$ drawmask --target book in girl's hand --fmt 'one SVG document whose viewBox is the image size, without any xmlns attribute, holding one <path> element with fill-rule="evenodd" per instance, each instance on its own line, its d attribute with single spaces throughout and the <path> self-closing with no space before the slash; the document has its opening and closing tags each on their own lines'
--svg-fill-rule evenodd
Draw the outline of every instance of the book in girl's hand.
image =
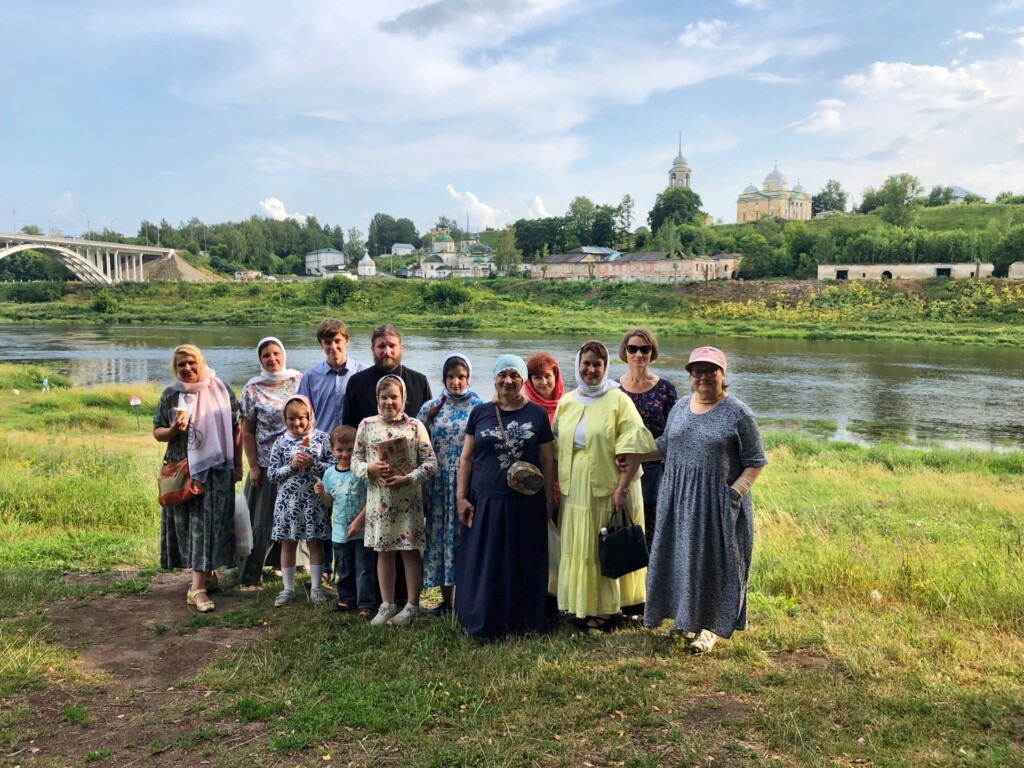
<svg viewBox="0 0 1024 768">
<path fill-rule="evenodd" d="M 378 442 L 374 446 L 379 460 L 387 462 L 392 472 L 396 474 L 405 475 L 412 471 L 414 467 L 411 457 L 409 442 L 406 437 L 398 437 Z"/>
</svg>

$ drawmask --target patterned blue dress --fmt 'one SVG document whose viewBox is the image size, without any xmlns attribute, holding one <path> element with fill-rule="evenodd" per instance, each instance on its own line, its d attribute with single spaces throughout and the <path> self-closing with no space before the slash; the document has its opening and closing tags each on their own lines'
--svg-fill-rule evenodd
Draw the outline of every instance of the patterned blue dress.
<svg viewBox="0 0 1024 768">
<path fill-rule="evenodd" d="M 334 460 L 330 447 L 329 436 L 320 430 L 314 430 L 309 436 L 309 447 L 302 446 L 302 442 L 285 433 L 277 439 L 272 450 L 268 470 L 269 478 L 279 486 L 274 510 L 274 523 L 271 536 L 274 541 L 331 540 L 330 508 L 324 504 L 314 492 L 313 487 Z M 300 449 L 313 454 L 314 466 L 293 471 L 290 461 Z"/>
<path fill-rule="evenodd" d="M 460 524 L 458 520 L 456 502 L 457 476 L 470 410 L 483 402 L 479 397 L 468 397 L 460 401 L 447 399 L 429 427 L 431 442 L 438 464 L 438 472 L 427 484 L 427 502 L 425 506 L 426 532 L 426 548 L 424 552 L 423 574 L 425 588 L 455 585 L 455 562 Z M 425 403 L 416 418 L 427 425 L 427 412 L 441 401 L 440 396 Z"/>
</svg>

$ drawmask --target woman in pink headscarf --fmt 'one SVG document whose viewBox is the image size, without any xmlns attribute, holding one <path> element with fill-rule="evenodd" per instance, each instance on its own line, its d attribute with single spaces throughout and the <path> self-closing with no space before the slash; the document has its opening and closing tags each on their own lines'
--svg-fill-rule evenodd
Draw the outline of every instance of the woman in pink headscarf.
<svg viewBox="0 0 1024 768">
<path fill-rule="evenodd" d="M 526 362 L 527 370 L 529 375 L 524 384 L 524 394 L 529 401 L 541 406 L 546 410 L 549 419 L 549 423 L 553 423 L 555 410 L 561 397 L 564 393 L 564 384 L 557 361 L 549 352 L 540 352 L 529 357 Z"/>
</svg>

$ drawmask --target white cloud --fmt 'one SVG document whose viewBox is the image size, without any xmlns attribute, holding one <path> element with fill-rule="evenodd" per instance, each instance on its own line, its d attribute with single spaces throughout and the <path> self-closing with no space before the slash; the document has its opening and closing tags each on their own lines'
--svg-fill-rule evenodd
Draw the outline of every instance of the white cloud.
<svg viewBox="0 0 1024 768">
<path fill-rule="evenodd" d="M 306 221 L 307 215 L 298 213 L 288 213 L 283 202 L 275 197 L 270 197 L 259 202 L 259 206 L 265 217 L 278 221 L 283 221 L 290 218 L 303 223 Z"/>
<path fill-rule="evenodd" d="M 1024 135 L 1019 116 L 1024 113 L 1024 58 L 1019 57 L 976 62 L 957 67 L 911 65 L 903 62 L 876 62 L 865 70 L 848 74 L 839 83 L 845 92 L 841 116 L 844 128 L 842 148 L 820 164 L 828 175 L 842 180 L 845 187 L 855 195 L 867 185 L 877 186 L 890 174 L 906 171 L 918 177 L 927 188 L 935 184 L 957 184 L 990 198 L 1003 189 L 1017 187 L 1024 171 L 1024 153 L 1020 152 Z M 815 114 L 823 112 L 820 101 Z"/>
<path fill-rule="evenodd" d="M 965 32 L 958 30 L 956 34 L 956 39 L 960 41 L 978 41 L 984 39 L 984 33 L 973 31 L 967 31 Z"/>
<path fill-rule="evenodd" d="M 483 202 L 473 193 L 469 191 L 459 193 L 452 185 L 448 184 L 446 190 L 449 196 L 460 204 L 463 213 L 469 213 L 469 225 L 471 229 L 483 229 L 487 227 L 495 228 L 510 223 L 513 215 L 508 211 L 498 209 Z"/>
<path fill-rule="evenodd" d="M 750 8 L 754 10 L 759 11 L 766 9 L 768 6 L 768 0 L 730 0 L 731 4 L 737 7 L 744 8 Z"/>
<path fill-rule="evenodd" d="M 548 218 L 550 215 L 546 209 L 544 202 L 540 196 L 535 196 L 532 204 L 528 209 L 526 218 L 535 219 Z"/>
<path fill-rule="evenodd" d="M 753 72 L 747 76 L 750 80 L 761 83 L 770 84 L 798 84 L 807 82 L 807 78 L 800 76 L 791 76 L 765 72 Z"/>
<path fill-rule="evenodd" d="M 727 23 L 719 19 L 714 19 L 710 22 L 702 21 L 687 24 L 683 32 L 678 35 L 677 44 L 682 48 L 711 49 L 717 47 L 722 33 L 727 27 Z"/>
<path fill-rule="evenodd" d="M 1024 37 L 1018 37 L 1020 38 L 1016 38 L 1014 42 L 1019 46 L 1023 48 L 1024 48 Z"/>
<path fill-rule="evenodd" d="M 882 100 L 898 99 L 902 101 L 926 102 L 933 108 L 960 108 L 986 100 L 990 95 L 983 80 L 971 74 L 970 69 L 963 67 L 949 68 L 942 66 L 915 65 L 902 62 L 876 62 L 865 72 L 848 75 L 842 79 L 841 84 L 844 89 L 867 99 Z"/>
<path fill-rule="evenodd" d="M 841 110 L 845 106 L 845 102 L 835 99 L 826 99 L 818 102 L 816 110 L 808 117 L 790 124 L 789 128 L 797 132 L 816 132 L 837 133 L 845 130 Z"/>
</svg>

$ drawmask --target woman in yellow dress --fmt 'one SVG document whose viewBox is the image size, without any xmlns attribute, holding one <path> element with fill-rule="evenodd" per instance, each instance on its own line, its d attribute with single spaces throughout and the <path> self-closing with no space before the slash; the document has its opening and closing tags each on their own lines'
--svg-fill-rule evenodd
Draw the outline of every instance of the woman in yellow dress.
<svg viewBox="0 0 1024 768">
<path fill-rule="evenodd" d="M 598 547 L 600 529 L 608 525 L 614 510 L 623 510 L 633 523 L 643 526 L 643 509 L 638 456 L 650 452 L 655 443 L 631 400 L 608 376 L 609 352 L 600 341 L 588 341 L 578 350 L 574 373 L 578 389 L 562 396 L 556 409 L 553 427 L 557 445 L 558 477 L 561 494 L 561 555 L 558 584 L 558 607 L 578 618 L 583 628 L 610 631 L 623 606 L 644 603 L 646 568 L 613 580 L 601 575 Z M 622 470 L 616 464 L 616 457 L 621 457 Z"/>
</svg>

